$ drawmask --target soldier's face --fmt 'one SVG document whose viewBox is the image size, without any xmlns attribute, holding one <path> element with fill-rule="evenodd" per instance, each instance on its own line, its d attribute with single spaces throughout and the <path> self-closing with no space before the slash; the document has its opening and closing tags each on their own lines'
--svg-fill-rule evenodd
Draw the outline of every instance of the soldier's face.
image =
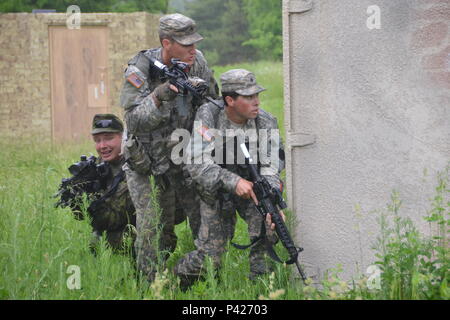
<svg viewBox="0 0 450 320">
<path fill-rule="evenodd" d="M 168 41 L 163 42 L 163 46 L 166 51 L 168 52 L 169 62 L 171 58 L 174 58 L 182 60 L 181 61 L 186 63 L 190 65 L 193 65 L 195 60 L 196 52 L 196 46 L 195 44 L 189 45 L 188 46 L 182 45 L 175 41 L 171 41 L 166 39 L 163 39 Z"/>
<path fill-rule="evenodd" d="M 234 115 L 243 120 L 251 119 L 255 119 L 259 112 L 259 104 L 260 106 L 259 93 L 249 96 L 243 96 L 239 95 L 235 100 L 230 97 L 226 97 L 231 99 L 227 100 L 228 106 L 232 108 Z"/>
<path fill-rule="evenodd" d="M 120 159 L 121 146 L 122 140 L 122 133 L 99 133 L 92 136 L 95 143 L 95 147 L 98 154 L 104 161 L 110 162 L 114 162 Z"/>
</svg>

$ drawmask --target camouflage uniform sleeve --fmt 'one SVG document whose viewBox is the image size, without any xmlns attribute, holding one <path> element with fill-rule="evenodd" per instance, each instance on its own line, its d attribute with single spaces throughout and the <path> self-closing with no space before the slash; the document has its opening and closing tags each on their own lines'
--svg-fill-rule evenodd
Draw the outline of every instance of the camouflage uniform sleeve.
<svg viewBox="0 0 450 320">
<path fill-rule="evenodd" d="M 197 182 L 204 191 L 213 194 L 221 188 L 225 189 L 229 193 L 235 193 L 237 182 L 242 178 L 238 175 L 229 171 L 215 163 L 212 154 L 214 147 L 214 140 L 210 139 L 216 134 L 214 118 L 210 108 L 216 108 L 210 104 L 204 104 L 197 112 L 191 139 L 187 150 L 187 157 L 191 160 L 191 164 L 186 166 L 186 168 L 194 181 Z"/>
<path fill-rule="evenodd" d="M 272 187 L 275 188 L 280 189 L 280 182 L 281 184 L 280 174 L 285 167 L 284 147 L 281 136 L 279 130 L 277 119 L 268 113 L 264 111 L 262 111 L 261 119 L 264 129 L 268 129 L 268 145 L 267 149 L 270 154 L 270 163 L 262 164 L 260 170 L 261 175 L 265 177 Z M 273 157 L 271 152 L 277 152 Z"/>
<path fill-rule="evenodd" d="M 125 118 L 127 122 L 127 126 L 130 132 L 141 132 L 151 130 L 157 127 L 167 116 L 168 110 L 168 105 L 163 103 L 158 109 L 150 95 L 154 89 L 155 84 L 152 84 L 149 75 L 150 62 L 143 52 L 141 52 L 129 61 L 127 69 L 125 70 L 123 87 L 121 92 L 120 101 L 121 106 L 125 109 Z"/>
</svg>

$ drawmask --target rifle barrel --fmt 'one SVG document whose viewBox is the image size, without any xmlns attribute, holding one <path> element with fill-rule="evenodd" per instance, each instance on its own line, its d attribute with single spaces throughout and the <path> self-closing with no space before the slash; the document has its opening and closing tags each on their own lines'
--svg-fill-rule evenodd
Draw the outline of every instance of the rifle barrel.
<svg viewBox="0 0 450 320">
<path fill-rule="evenodd" d="M 307 278 L 306 277 L 306 276 L 301 267 L 298 261 L 299 260 L 295 261 L 296 266 L 299 272 L 303 282 L 303 283 L 307 284 L 305 282 Z"/>
</svg>

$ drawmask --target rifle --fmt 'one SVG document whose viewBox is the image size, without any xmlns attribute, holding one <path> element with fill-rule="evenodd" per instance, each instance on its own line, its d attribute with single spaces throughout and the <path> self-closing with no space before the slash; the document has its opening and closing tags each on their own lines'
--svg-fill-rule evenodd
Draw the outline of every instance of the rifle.
<svg viewBox="0 0 450 320">
<path fill-rule="evenodd" d="M 251 158 L 245 143 L 242 143 L 240 146 L 243 153 L 248 162 L 247 166 L 253 186 L 253 190 L 259 203 L 255 206 L 258 212 L 265 218 L 267 214 L 271 214 L 272 221 L 275 225 L 276 233 L 289 254 L 290 259 L 284 263 L 288 264 L 295 264 L 304 283 L 306 280 L 306 276 L 298 261 L 298 255 L 304 249 L 295 246 L 287 228 L 279 211 L 288 207 L 287 206 L 279 189 L 271 187 L 268 181 L 258 173 L 257 166 Z M 278 262 L 283 263 L 283 262 L 275 252 L 272 245 L 266 240 L 266 247 L 270 257 Z M 264 233 L 259 239 L 255 239 L 250 246 L 265 237 Z M 232 244 L 239 248 L 245 248 L 245 247 Z"/>
<path fill-rule="evenodd" d="M 198 101 L 205 99 L 210 102 L 214 104 L 220 108 L 223 108 L 219 104 L 214 101 L 211 97 L 205 95 L 208 88 L 208 86 L 203 79 L 197 78 L 199 83 L 196 86 L 189 81 L 189 77 L 185 71 L 188 67 L 188 64 L 183 62 L 178 59 L 173 58 L 171 59 L 172 67 L 169 67 L 157 60 L 153 58 L 149 57 L 152 66 L 159 70 L 162 74 L 168 78 L 170 83 L 175 86 L 182 95 L 186 95 L 189 91 Z M 186 111 L 182 112 L 182 114 L 185 115 Z"/>
<path fill-rule="evenodd" d="M 109 165 L 105 162 L 100 164 L 95 163 L 97 159 L 94 155 L 88 158 L 84 155 L 82 155 L 79 162 L 75 163 L 68 168 L 69 172 L 73 175 L 69 178 L 63 178 L 58 191 L 54 198 L 59 197 L 58 201 L 55 205 L 55 207 L 70 207 L 74 213 L 75 217 L 79 220 L 83 219 L 79 202 L 83 193 L 90 194 L 95 194 L 106 188 L 106 179 L 110 171 Z"/>
</svg>

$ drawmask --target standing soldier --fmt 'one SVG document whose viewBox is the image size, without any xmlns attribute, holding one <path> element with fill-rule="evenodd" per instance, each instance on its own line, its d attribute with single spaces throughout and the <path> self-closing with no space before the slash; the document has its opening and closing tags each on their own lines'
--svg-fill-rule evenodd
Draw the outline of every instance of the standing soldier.
<svg viewBox="0 0 450 320">
<path fill-rule="evenodd" d="M 197 112 L 191 141 L 187 154 L 191 164 L 186 167 L 197 187 L 201 199 L 200 203 L 201 223 L 198 237 L 195 242 L 196 250 L 185 255 L 177 264 L 174 271 L 180 278 L 182 287 L 187 288 L 201 275 L 205 257 L 211 257 L 216 268 L 220 266 L 221 256 L 225 250 L 226 241 L 232 237 L 234 230 L 234 218 L 236 210 L 247 223 L 249 234 L 253 244 L 250 253 L 250 278 L 269 272 L 270 268 L 266 265 L 264 257 L 265 251 L 264 241 L 255 241 L 264 235 L 263 219 L 256 209 L 257 200 L 252 188 L 254 184 L 249 180 L 249 174 L 246 168 L 237 158 L 236 141 L 245 137 L 250 138 L 247 142 L 257 148 L 260 156 L 259 169 L 273 188 L 280 188 L 280 179 L 279 174 L 284 167 L 284 154 L 278 132 L 277 119 L 267 112 L 259 108 L 259 93 L 265 89 L 258 85 L 252 72 L 242 69 L 233 69 L 221 75 L 222 93 L 221 108 L 212 103 L 205 104 Z M 271 222 L 270 215 L 267 215 L 268 242 L 275 243 L 277 238 L 273 231 L 275 226 Z M 270 157 L 270 162 L 261 158 L 264 144 L 274 157 Z M 267 139 L 261 137 L 264 130 Z M 228 213 L 224 213 L 224 205 Z"/>
<path fill-rule="evenodd" d="M 125 111 L 124 117 L 127 125 L 128 140 L 125 146 L 129 166 L 126 170 L 128 184 L 132 198 L 136 208 L 138 234 L 136 243 L 137 261 L 138 268 L 152 282 L 160 251 L 165 252 L 163 259 L 167 258 L 167 253 L 174 251 L 177 239 L 174 230 L 175 221 L 182 221 L 177 214 L 182 213 L 188 217 L 194 238 L 196 238 L 199 227 L 199 204 L 195 192 L 186 182 L 181 165 L 174 164 L 170 158 L 172 148 L 179 141 L 171 141 L 171 134 L 176 129 L 185 129 L 191 132 L 196 110 L 203 102 L 194 100 L 190 93 L 186 95 L 178 94 L 176 88 L 151 64 L 152 58 L 170 67 L 174 58 L 188 64 L 188 77 L 204 79 L 209 88 L 209 95 L 217 96 L 217 85 L 202 53 L 196 49 L 196 44 L 203 39 L 196 31 L 196 25 L 193 20 L 180 14 L 170 14 L 160 18 L 159 33 L 161 47 L 142 51 L 129 61 L 125 74 L 125 79 L 121 95 L 121 104 Z M 160 218 L 156 216 L 156 211 L 150 199 L 151 189 L 149 175 L 153 176 L 159 190 L 158 205 L 162 210 Z M 158 238 L 158 228 L 161 228 L 161 234 Z"/>
</svg>

